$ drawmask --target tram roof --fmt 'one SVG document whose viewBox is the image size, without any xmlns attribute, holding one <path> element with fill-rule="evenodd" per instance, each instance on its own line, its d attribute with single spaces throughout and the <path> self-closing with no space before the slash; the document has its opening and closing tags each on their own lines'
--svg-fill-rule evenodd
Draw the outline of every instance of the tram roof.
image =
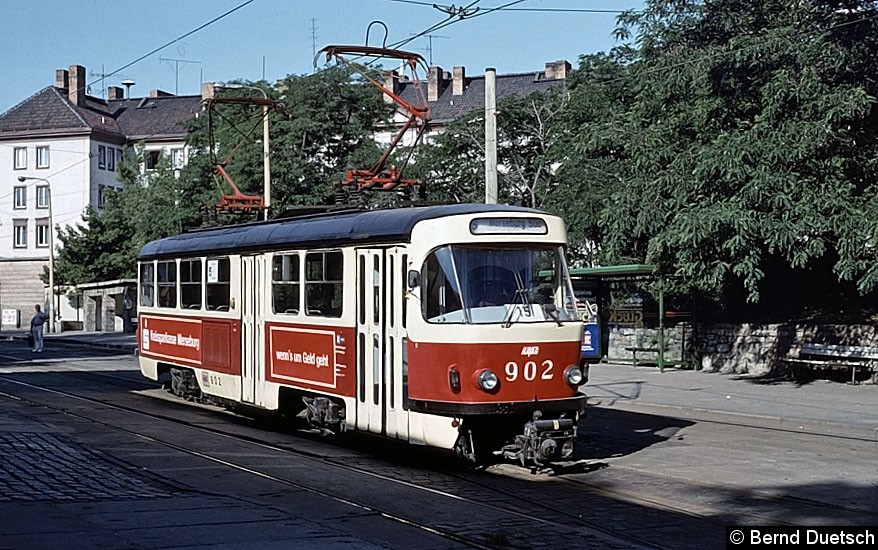
<svg viewBox="0 0 878 550">
<path fill-rule="evenodd" d="M 325 247 L 352 244 L 390 243 L 410 240 L 412 228 L 419 222 L 448 216 L 485 213 L 519 213 L 542 214 L 539 210 L 503 205 L 469 204 L 446 205 L 362 211 L 349 211 L 317 214 L 306 216 L 197 230 L 150 242 L 141 249 L 138 258 L 142 260 L 166 257 L 192 256 L 275 249 L 314 245 Z"/>
</svg>

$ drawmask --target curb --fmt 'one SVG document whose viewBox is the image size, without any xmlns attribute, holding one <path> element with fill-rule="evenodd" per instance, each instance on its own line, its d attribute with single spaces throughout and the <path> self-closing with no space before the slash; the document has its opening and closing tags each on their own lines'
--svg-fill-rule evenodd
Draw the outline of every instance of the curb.
<svg viewBox="0 0 878 550">
<path fill-rule="evenodd" d="M 110 349 L 129 352 L 136 355 L 137 351 L 137 344 L 120 344 L 108 342 L 89 342 L 69 337 L 57 336 L 46 336 L 46 343 L 57 344 L 70 347 L 86 347 L 102 349 Z M 11 335 L 7 336 L 0 336 L 0 340 L 9 341 L 17 341 L 26 342 L 26 336 L 22 335 Z"/>
</svg>

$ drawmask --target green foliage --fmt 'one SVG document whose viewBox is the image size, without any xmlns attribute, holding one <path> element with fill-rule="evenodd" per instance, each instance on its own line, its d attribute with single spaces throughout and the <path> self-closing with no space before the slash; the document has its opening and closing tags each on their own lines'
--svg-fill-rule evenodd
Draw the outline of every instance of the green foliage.
<svg viewBox="0 0 878 550">
<path fill-rule="evenodd" d="M 347 167 L 371 167 L 382 154 L 372 138 L 373 128 L 380 122 L 388 119 L 391 111 L 376 88 L 353 80 L 350 70 L 334 66 L 308 76 L 289 75 L 272 88 L 263 82 L 236 84 L 246 88 L 223 90 L 223 96 L 238 97 L 245 95 L 263 97 L 247 87 L 257 87 L 278 103 L 270 112 L 269 119 L 272 212 L 278 213 L 290 207 L 331 203 L 334 182 L 341 180 Z M 189 143 L 203 152 L 203 168 L 199 170 L 199 179 L 209 169 L 209 148 L 208 119 L 214 124 L 215 160 L 222 162 L 237 187 L 245 194 L 261 195 L 263 191 L 262 106 L 217 104 L 211 116 L 200 116 L 194 123 Z M 214 204 L 221 194 L 231 194 L 232 188 L 219 177 L 213 177 L 213 184 L 218 198 L 204 204 Z"/>
<path fill-rule="evenodd" d="M 58 284 L 76 284 L 135 276 L 135 257 L 142 246 L 152 240 L 180 233 L 186 228 L 202 225 L 204 208 L 218 204 L 221 194 L 232 194 L 232 188 L 213 171 L 213 161 L 223 162 L 231 178 L 243 193 L 261 195 L 263 191 L 262 106 L 222 104 L 209 116 L 204 112 L 190 122 L 189 161 L 182 170 L 172 170 L 169 157 L 163 156 L 155 170 L 141 173 L 142 154 L 132 151 L 118 167 L 118 178 L 124 189 L 111 193 L 102 211 L 88 210 L 83 224 L 60 229 L 61 248 L 56 267 Z M 331 68 L 309 76 L 289 76 L 272 89 L 265 82 L 243 83 L 244 88 L 223 91 L 238 98 L 245 94 L 262 95 L 246 87 L 260 88 L 280 105 L 270 113 L 270 151 L 272 186 L 272 211 L 279 212 L 290 206 L 324 204 L 331 202 L 333 182 L 340 180 L 347 166 L 372 166 L 381 154 L 372 137 L 372 128 L 389 116 L 389 108 L 375 88 L 352 81 L 350 73 L 343 69 Z M 208 122 L 214 125 L 216 151 L 211 155 Z"/>
<path fill-rule="evenodd" d="M 602 66 L 595 58 L 585 58 L 571 87 L 572 160 L 563 169 L 570 196 L 593 196 L 604 204 L 597 209 L 589 205 L 572 226 L 601 245 L 604 261 L 614 262 L 630 258 L 661 265 L 664 271 L 678 275 L 683 288 L 718 299 L 739 284 L 750 302 L 759 300 L 762 280 L 808 266 L 832 250 L 839 253 L 834 269 L 840 279 L 857 280 L 861 291 L 871 291 L 878 282 L 875 266 L 874 192 L 876 35 L 874 2 L 820 2 L 816 5 L 781 0 L 704 2 L 652 0 L 643 12 L 623 15 L 619 37 L 637 36 L 637 48 L 622 48 Z"/>
<path fill-rule="evenodd" d="M 139 173 L 143 154 L 127 151 L 124 159 L 118 166 L 118 178 L 126 186 L 119 191 L 105 190 L 106 203 L 101 211 L 89 208 L 83 216 L 83 223 L 59 229 L 59 239 L 63 245 L 56 257 L 56 276 L 60 284 L 76 284 L 135 277 L 135 259 L 140 248 L 150 240 L 178 233 L 188 210 L 181 206 L 182 187 L 175 187 L 176 181 L 168 159 L 162 159 L 155 171 L 144 174 Z M 189 211 L 190 218 L 196 214 Z"/>
<path fill-rule="evenodd" d="M 562 141 L 563 115 L 568 98 L 567 91 L 559 87 L 543 93 L 538 93 L 525 97 L 512 97 L 499 102 L 497 109 L 498 202 L 540 207 L 557 185 L 554 175 L 554 160 L 558 154 L 556 150 Z M 450 124 L 428 144 L 419 149 L 412 172 L 429 184 L 430 200 L 452 202 L 483 202 L 485 195 L 485 132 L 484 111 L 476 110 Z"/>
<path fill-rule="evenodd" d="M 584 263 L 657 263 L 676 288 L 713 304 L 780 303 L 788 299 L 826 305 L 809 294 L 851 297 L 851 293 L 874 294 L 878 286 L 878 190 L 876 179 L 878 156 L 878 1 L 822 0 L 806 3 L 790 0 L 647 0 L 644 10 L 622 14 L 616 36 L 628 42 L 608 53 L 584 56 L 564 87 L 525 98 L 506 99 L 498 105 L 499 202 L 532 205 L 559 214 L 567 221 L 574 261 Z M 386 120 L 391 110 L 372 87 L 359 84 L 343 69 L 329 69 L 312 76 L 288 76 L 275 89 L 262 82 L 252 83 L 282 105 L 271 113 L 272 202 L 276 213 L 288 206 L 326 204 L 347 167 L 371 167 L 381 153 L 371 137 L 377 122 Z M 205 115 L 193 121 L 189 164 L 177 175 L 164 164 L 146 178 L 128 166 L 121 173 L 127 187 L 100 213 L 88 213 L 89 227 L 65 231 L 65 278 L 78 282 L 119 270 L 145 241 L 200 223 L 200 207 L 216 203 L 229 186 L 212 178 Z M 481 202 L 484 196 L 484 112 L 477 110 L 451 124 L 418 151 L 406 174 L 427 181 L 432 201 Z M 213 118 L 219 160 L 241 145 L 226 168 L 243 193 L 263 193 L 261 132 L 258 106 L 223 106 L 222 117 Z M 114 252 L 101 260 L 77 239 Z"/>
</svg>

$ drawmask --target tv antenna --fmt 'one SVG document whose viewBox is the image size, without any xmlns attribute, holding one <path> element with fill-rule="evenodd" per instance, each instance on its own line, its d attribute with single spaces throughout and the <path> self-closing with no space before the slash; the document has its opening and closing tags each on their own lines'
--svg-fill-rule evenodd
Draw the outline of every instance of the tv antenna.
<svg viewBox="0 0 878 550">
<path fill-rule="evenodd" d="M 428 62 L 430 66 L 433 66 L 433 39 L 436 38 L 449 39 L 449 36 L 429 34 L 425 36 L 428 38 L 428 47 L 426 48 L 426 52 L 428 55 Z"/>
<path fill-rule="evenodd" d="M 183 67 L 187 64 L 201 64 L 201 61 L 193 60 L 160 57 L 160 61 L 165 62 L 173 62 L 175 71 L 175 87 L 174 94 L 179 95 L 178 87 L 179 79 L 179 75 L 181 68 L 181 63 Z"/>
<path fill-rule="evenodd" d="M 101 88 L 101 97 L 105 99 L 106 97 L 106 81 L 107 77 L 113 76 L 121 78 L 128 78 L 128 75 L 123 74 L 119 73 L 105 73 L 105 66 L 101 64 L 101 71 L 100 73 L 93 71 L 89 72 L 89 76 L 100 77 L 99 81 Z"/>
</svg>

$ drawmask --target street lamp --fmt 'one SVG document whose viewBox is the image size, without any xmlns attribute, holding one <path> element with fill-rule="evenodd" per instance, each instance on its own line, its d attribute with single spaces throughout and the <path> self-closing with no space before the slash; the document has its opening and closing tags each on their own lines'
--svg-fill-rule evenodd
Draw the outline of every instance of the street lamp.
<svg viewBox="0 0 878 550">
<path fill-rule="evenodd" d="M 49 305 L 47 313 L 49 317 L 49 333 L 55 333 L 55 316 L 56 312 L 55 301 L 54 268 L 54 223 L 52 209 L 52 201 L 51 184 L 48 179 L 36 177 L 20 176 L 17 178 L 19 182 L 34 181 L 41 181 L 46 183 L 48 206 L 48 210 L 49 232 L 48 236 L 49 256 L 49 292 L 50 296 Z"/>
<path fill-rule="evenodd" d="M 264 183 L 264 200 L 265 212 L 264 216 L 267 221 L 269 214 L 271 195 L 271 180 L 269 156 L 269 108 L 271 103 L 265 90 L 259 87 L 234 83 L 214 82 L 213 87 L 219 89 L 246 89 L 258 91 L 262 94 L 265 101 L 262 104 L 263 127 Z"/>
</svg>

